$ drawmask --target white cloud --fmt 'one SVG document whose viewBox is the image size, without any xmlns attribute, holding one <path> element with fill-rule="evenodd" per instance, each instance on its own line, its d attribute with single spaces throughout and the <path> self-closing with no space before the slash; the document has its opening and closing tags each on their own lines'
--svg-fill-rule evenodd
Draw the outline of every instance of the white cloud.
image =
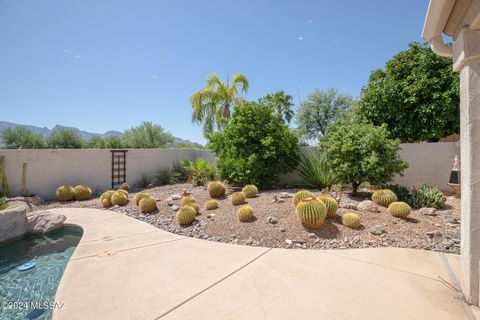
<svg viewBox="0 0 480 320">
<path fill-rule="evenodd" d="M 298 40 L 300 41 L 304 40 L 304 37 L 302 36 L 298 36 Z"/>
<path fill-rule="evenodd" d="M 157 75 L 153 75 L 152 77 L 153 79 L 157 79 L 158 78 Z"/>
<path fill-rule="evenodd" d="M 80 59 L 80 55 L 74 55 L 74 57 L 78 59 L 79 57 Z"/>
<path fill-rule="evenodd" d="M 306 21 L 310 24 L 312 23 L 312 20 L 308 19 L 310 20 Z"/>
</svg>

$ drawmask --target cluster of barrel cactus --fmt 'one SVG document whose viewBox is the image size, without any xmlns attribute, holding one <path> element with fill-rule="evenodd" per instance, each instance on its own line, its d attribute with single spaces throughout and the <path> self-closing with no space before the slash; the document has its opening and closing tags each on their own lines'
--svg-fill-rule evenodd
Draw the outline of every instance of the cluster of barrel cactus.
<svg viewBox="0 0 480 320">
<path fill-rule="evenodd" d="M 196 213 L 195 209 L 190 206 L 185 205 L 180 208 L 177 212 L 176 217 L 177 220 L 180 225 L 187 225 L 192 223 L 195 218 L 196 214 Z"/>
<path fill-rule="evenodd" d="M 70 185 L 63 185 L 57 188 L 56 193 L 56 201 L 63 202 L 75 200 L 80 201 L 85 200 L 89 200 L 92 195 L 92 191 L 88 185 L 81 184 L 74 187 Z"/>
<path fill-rule="evenodd" d="M 295 206 L 296 206 L 303 200 L 307 198 L 312 198 L 315 196 L 310 191 L 306 190 L 301 190 L 297 192 L 296 192 L 292 199 Z"/>
<path fill-rule="evenodd" d="M 244 193 L 242 192 L 234 192 L 231 196 L 231 201 L 232 205 L 236 206 L 242 204 L 244 204 L 246 201 L 246 197 Z"/>
<path fill-rule="evenodd" d="M 411 208 L 407 203 L 403 202 L 392 202 L 388 207 L 388 211 L 391 215 L 395 217 L 406 218 L 411 212 Z"/>
<path fill-rule="evenodd" d="M 372 200 L 377 204 L 382 206 L 387 207 L 392 203 L 397 201 L 398 199 L 396 194 L 392 191 L 388 189 L 381 189 L 376 191 L 375 191 L 372 196 Z"/>
<path fill-rule="evenodd" d="M 200 207 L 197 203 L 195 198 L 191 195 L 187 195 L 187 196 L 182 197 L 181 202 L 182 207 L 177 211 L 176 218 L 180 225 L 187 225 L 194 221 L 196 215 L 200 214 Z"/>
<path fill-rule="evenodd" d="M 213 199 L 209 200 L 205 203 L 205 209 L 208 210 L 214 210 L 218 208 L 218 201 Z"/>
<path fill-rule="evenodd" d="M 253 217 L 254 216 L 254 212 L 252 207 L 247 205 L 248 206 L 243 206 L 238 209 L 237 214 L 239 221 L 244 222 L 250 221 Z"/>
<path fill-rule="evenodd" d="M 304 227 L 312 229 L 318 229 L 323 225 L 327 215 L 327 208 L 325 204 L 320 200 L 314 197 L 308 197 L 303 199 L 297 204 L 296 209 L 296 215 Z"/>
<path fill-rule="evenodd" d="M 258 188 L 254 185 L 252 184 L 248 184 L 243 187 L 242 192 L 245 194 L 246 198 L 252 198 L 256 197 L 258 193 Z"/>
<path fill-rule="evenodd" d="M 221 182 L 217 181 L 212 181 L 208 183 L 207 189 L 209 193 L 212 198 L 218 198 L 226 194 L 226 189 L 224 185 Z"/>
<path fill-rule="evenodd" d="M 334 218 L 338 209 L 338 204 L 337 202 L 332 196 L 328 195 L 322 195 L 317 198 L 317 199 L 321 201 L 326 205 L 327 211 L 327 218 Z"/>
<path fill-rule="evenodd" d="M 356 214 L 352 212 L 348 212 L 342 215 L 342 224 L 347 227 L 352 228 L 357 228 L 360 226 L 361 220 L 360 222 L 360 217 Z"/>
</svg>

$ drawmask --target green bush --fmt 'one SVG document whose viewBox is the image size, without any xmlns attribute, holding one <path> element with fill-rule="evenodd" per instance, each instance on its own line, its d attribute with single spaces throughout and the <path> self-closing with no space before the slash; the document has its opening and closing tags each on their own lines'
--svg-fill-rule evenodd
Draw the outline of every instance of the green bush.
<svg viewBox="0 0 480 320">
<path fill-rule="evenodd" d="M 137 183 L 138 187 L 142 188 L 146 188 L 150 186 L 151 185 L 153 181 L 152 177 L 149 176 L 145 174 L 142 174 L 138 182 Z"/>
<path fill-rule="evenodd" d="M 53 131 L 47 139 L 47 144 L 48 148 L 55 149 L 80 149 L 84 147 L 84 142 L 76 131 L 68 128 L 57 128 L 53 130 Z"/>
<path fill-rule="evenodd" d="M 362 90 L 360 101 L 355 108 L 356 115 L 375 125 L 386 125 L 392 136 L 399 139 L 403 142 L 434 141 L 454 133 L 459 133 L 460 125 L 459 98 L 459 75 L 452 69 L 452 58 L 438 57 L 427 45 L 411 42 L 408 49 L 399 53 L 386 63 L 386 70 L 376 70 L 371 73 L 368 83 Z"/>
<path fill-rule="evenodd" d="M 438 187 L 434 187 L 426 185 L 422 185 L 419 189 L 413 188 L 410 198 L 409 205 L 414 208 L 418 209 L 419 208 L 426 207 L 439 209 L 443 209 L 445 205 L 446 198 L 442 191 Z"/>
<path fill-rule="evenodd" d="M 320 140 L 320 147 L 328 164 L 332 169 L 333 173 L 343 182 L 351 183 L 354 192 L 357 192 L 358 186 L 363 182 L 367 181 L 376 185 L 390 181 L 395 174 L 401 174 L 404 169 L 408 167 L 407 163 L 399 159 L 398 155 L 399 149 L 399 140 L 389 139 L 389 134 L 385 127 L 376 127 L 370 124 L 356 123 L 342 124 L 332 126 L 327 130 L 327 134 Z"/>
<path fill-rule="evenodd" d="M 302 180 L 303 184 L 308 187 L 315 188 L 321 190 L 325 188 L 331 189 L 329 188 L 338 182 L 338 180 L 322 155 L 320 149 L 309 148 L 307 149 L 302 149 L 300 153 L 300 161 L 298 166 L 297 171 Z"/>
<path fill-rule="evenodd" d="M 223 131 L 209 135 L 209 147 L 217 154 L 217 165 L 221 178 L 232 184 L 240 186 L 247 184 L 254 184 L 262 188 L 272 187 L 278 184 L 280 174 L 290 172 L 291 168 L 295 168 L 298 162 L 298 139 L 290 130 L 283 120 L 282 115 L 275 112 L 270 106 L 254 102 L 248 102 L 235 106 L 232 118 Z"/>
</svg>

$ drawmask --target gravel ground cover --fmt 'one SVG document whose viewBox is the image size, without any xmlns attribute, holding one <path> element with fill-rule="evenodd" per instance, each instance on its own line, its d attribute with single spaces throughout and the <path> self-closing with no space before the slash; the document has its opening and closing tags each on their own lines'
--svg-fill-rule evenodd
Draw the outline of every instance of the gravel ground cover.
<svg viewBox="0 0 480 320">
<path fill-rule="evenodd" d="M 130 202 L 124 207 L 113 206 L 109 209 L 144 221 L 169 232 L 207 240 L 243 245 L 284 248 L 323 249 L 337 249 L 379 247 L 392 247 L 413 248 L 455 253 L 460 252 L 460 220 L 459 199 L 448 196 L 446 207 L 442 210 L 413 210 L 408 219 L 393 218 L 384 207 L 378 207 L 379 212 L 375 212 L 357 209 L 357 205 L 368 197 L 370 193 L 366 192 L 360 197 L 353 197 L 348 193 L 343 192 L 336 218 L 327 220 L 324 226 L 317 230 L 307 230 L 296 219 L 294 206 L 291 199 L 283 196 L 294 193 L 298 189 L 279 189 L 260 192 L 256 198 L 247 199 L 247 204 L 254 208 L 255 218 L 248 222 L 239 222 L 236 215 L 239 206 L 233 206 L 229 200 L 229 193 L 219 200 L 219 209 L 208 211 L 203 208 L 205 202 L 211 199 L 205 187 L 194 187 L 190 184 L 176 184 L 142 190 L 147 192 L 157 200 L 158 210 L 150 214 L 141 214 L 133 201 L 134 193 L 130 193 Z M 171 198 L 185 190 L 195 197 L 202 210 L 190 226 L 180 226 L 175 219 L 176 210 L 180 205 L 180 200 Z M 61 207 L 83 207 L 103 209 L 98 198 L 86 201 L 62 203 L 54 202 L 44 204 L 38 209 L 45 209 Z M 358 229 L 352 229 L 342 226 L 341 217 L 344 212 L 354 212 L 360 216 L 362 224 Z"/>
</svg>

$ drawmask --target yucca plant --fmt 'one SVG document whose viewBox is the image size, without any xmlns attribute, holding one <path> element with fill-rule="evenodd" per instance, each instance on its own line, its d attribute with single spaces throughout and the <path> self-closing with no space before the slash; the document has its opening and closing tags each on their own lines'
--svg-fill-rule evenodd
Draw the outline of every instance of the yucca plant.
<svg viewBox="0 0 480 320">
<path fill-rule="evenodd" d="M 173 171 L 170 169 L 160 169 L 155 176 L 154 181 L 155 185 L 157 185 L 161 186 L 175 183 L 175 179 Z"/>
<path fill-rule="evenodd" d="M 142 174 L 137 184 L 140 188 L 145 188 L 149 187 L 152 183 L 153 181 L 152 177 L 149 176 L 145 174 Z"/>
<path fill-rule="evenodd" d="M 319 189 L 329 188 L 340 181 L 337 178 L 333 173 L 331 169 L 323 158 L 321 152 L 317 149 L 309 148 L 307 149 L 302 149 L 300 153 L 300 161 L 297 170 L 304 184 L 309 187 Z"/>
</svg>

